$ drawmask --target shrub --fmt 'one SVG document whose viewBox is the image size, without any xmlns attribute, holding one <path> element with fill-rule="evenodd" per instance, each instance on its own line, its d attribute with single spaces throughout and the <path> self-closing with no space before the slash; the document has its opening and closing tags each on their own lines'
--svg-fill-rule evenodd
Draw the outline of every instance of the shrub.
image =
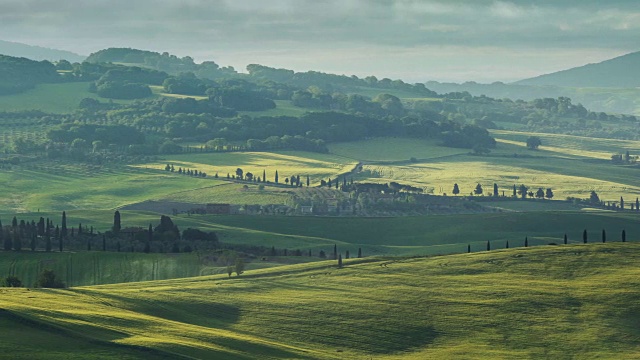
<svg viewBox="0 0 640 360">
<path fill-rule="evenodd" d="M 22 283 L 20 279 L 18 277 L 14 276 L 9 276 L 5 278 L 2 283 L 2 286 L 7 287 L 22 287 Z"/>
<path fill-rule="evenodd" d="M 60 280 L 56 278 L 54 271 L 49 269 L 44 269 L 40 275 L 36 283 L 36 287 L 49 288 L 63 288 L 67 286 Z"/>
</svg>

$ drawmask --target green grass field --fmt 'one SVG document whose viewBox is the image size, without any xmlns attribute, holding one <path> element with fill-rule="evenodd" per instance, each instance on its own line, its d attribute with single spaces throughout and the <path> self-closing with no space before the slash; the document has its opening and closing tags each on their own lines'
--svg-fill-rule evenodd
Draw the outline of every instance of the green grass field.
<svg viewBox="0 0 640 360">
<path fill-rule="evenodd" d="M 212 179 L 205 179 L 174 175 L 154 170 L 129 167 L 95 167 L 69 163 L 41 163 L 22 166 L 0 173 L 0 178 L 4 186 L 5 196 L 0 199 L 0 207 L 5 211 L 19 212 L 80 209 L 113 209 L 128 204 L 151 199 L 160 199 L 173 193 L 205 187 L 220 183 Z"/>
<path fill-rule="evenodd" d="M 543 138 L 543 145 L 547 140 L 554 145 L 544 146 L 538 151 L 526 150 L 526 138 L 531 134 L 502 131 L 496 134 L 499 144 L 488 156 L 471 156 L 467 150 L 441 147 L 435 143 L 400 139 L 377 139 L 360 142 L 330 145 L 332 153 L 366 160 L 363 170 L 356 178 L 357 180 L 384 183 L 395 181 L 421 187 L 438 195 L 445 193 L 451 195 L 454 182 L 459 185 L 461 194 L 468 195 L 479 183 L 483 185 L 485 193 L 493 192 L 493 182 L 509 197 L 514 185 L 525 184 L 535 192 L 538 188 L 552 188 L 557 199 L 564 199 L 568 197 L 588 198 L 591 191 L 595 190 L 602 200 L 616 202 L 623 196 L 628 203 L 640 195 L 640 185 L 637 180 L 637 169 L 629 166 L 616 166 L 608 160 L 614 148 L 640 149 L 640 142 L 572 137 L 549 135 Z M 412 163 L 408 161 L 410 156 L 417 157 L 418 163 Z"/>
<path fill-rule="evenodd" d="M 180 167 L 204 171 L 209 176 L 214 176 L 217 172 L 219 177 L 226 178 L 227 174 L 235 175 L 237 168 L 242 168 L 244 173 L 249 172 L 256 176 L 262 177 L 263 171 L 266 171 L 267 180 L 273 183 L 276 169 L 279 175 L 279 182 L 283 184 L 287 177 L 301 175 L 301 181 L 309 175 L 311 183 L 316 184 L 322 179 L 326 179 L 351 170 L 357 162 L 352 159 L 330 154 L 323 154 L 307 152 L 285 151 L 278 152 L 244 152 L 222 153 L 185 154 L 166 156 L 158 162 L 138 165 L 135 166 L 163 170 L 168 162 L 174 166 L 176 170 Z"/>
<path fill-rule="evenodd" d="M 617 154 L 623 154 L 627 151 L 634 155 L 640 155 L 640 141 L 594 138 L 557 134 L 550 134 L 523 132 L 500 130 L 492 130 L 491 132 L 498 140 L 502 140 L 512 144 L 516 144 L 525 147 L 527 138 L 531 136 L 536 136 L 540 138 L 542 142 L 540 149 L 544 153 L 555 153 L 555 155 L 561 155 L 573 157 L 610 160 L 612 155 Z"/>
<path fill-rule="evenodd" d="M 371 162 L 386 161 L 408 161 L 413 157 L 419 160 L 438 158 L 461 154 L 466 154 L 470 150 L 444 147 L 438 145 L 438 140 L 401 139 L 399 138 L 380 138 L 375 139 L 351 142 L 329 144 L 330 153 L 349 158 L 361 161 Z"/>
<path fill-rule="evenodd" d="M 273 182 L 276 169 L 278 170 L 281 184 L 289 176 L 300 175 L 303 182 L 309 174 L 312 183 L 349 171 L 355 166 L 354 160 L 333 155 L 298 152 L 280 152 L 276 153 L 235 153 L 189 154 L 170 156 L 157 162 L 130 166 L 95 166 L 69 162 L 31 162 L 0 172 L 0 180 L 4 184 L 5 196 L 0 199 L 0 208 L 4 212 L 24 212 L 81 209 L 112 209 L 147 200 L 169 200 L 200 204 L 212 202 L 239 204 L 283 204 L 288 197 L 287 189 L 268 187 L 261 192 L 256 185 L 250 185 L 246 191 L 242 185 L 214 179 L 216 171 L 225 180 L 227 172 L 233 175 L 239 166 L 246 172 L 251 171 L 257 176 L 262 176 L 263 169 L 267 172 L 268 180 Z M 183 167 L 207 172 L 209 176 L 205 178 L 191 177 L 163 171 L 168 161 L 176 167 Z"/>
<path fill-rule="evenodd" d="M 359 259 L 345 261 L 346 266 L 340 269 L 331 261 L 252 271 L 230 279 L 223 275 L 185 279 L 73 288 L 68 290 L 24 289 L 2 289 L 0 300 L 1 349 L 15 358 L 43 359 L 58 358 L 84 358 L 95 349 L 102 359 L 121 358 L 166 358 L 283 359 L 439 359 L 458 358 L 489 359 L 540 358 L 564 359 L 585 358 L 630 359 L 640 357 L 640 307 L 637 300 L 640 295 L 640 245 L 632 243 L 559 246 L 486 252 L 429 258 Z M 28 345 L 20 334 L 29 335 Z"/>
<path fill-rule="evenodd" d="M 92 98 L 103 102 L 110 101 L 89 92 L 89 82 L 74 82 L 72 83 L 48 84 L 42 84 L 38 85 L 33 89 L 17 94 L 11 95 L 0 96 L 0 111 L 12 111 L 39 110 L 46 112 L 61 114 L 72 112 L 78 108 L 80 101 L 84 98 Z M 117 103 L 121 103 L 132 102 L 126 100 L 112 100 Z"/>
</svg>

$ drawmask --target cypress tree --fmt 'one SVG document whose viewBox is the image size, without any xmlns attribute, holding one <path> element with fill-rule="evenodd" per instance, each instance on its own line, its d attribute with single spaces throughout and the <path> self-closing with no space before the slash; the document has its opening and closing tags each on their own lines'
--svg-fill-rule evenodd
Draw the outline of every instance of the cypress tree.
<svg viewBox="0 0 640 360">
<path fill-rule="evenodd" d="M 606 232 L 604 228 L 602 231 L 602 243 L 606 243 Z"/>
<path fill-rule="evenodd" d="M 583 243 L 587 244 L 586 243 L 588 242 L 588 238 L 587 231 L 588 230 L 584 229 L 583 234 Z"/>
<path fill-rule="evenodd" d="M 265 183 L 266 181 L 266 170 L 263 169 L 263 171 L 262 182 Z"/>
<path fill-rule="evenodd" d="M 509 249 L 509 242 L 507 239 L 505 248 L 508 249 Z"/>
<path fill-rule="evenodd" d="M 12 220 L 12 227 L 14 231 L 16 230 L 18 226 L 18 222 L 16 217 L 14 216 Z"/>
<path fill-rule="evenodd" d="M 636 198 L 636 204 L 635 209 L 636 211 L 640 211 L 640 199 L 638 198 Z"/>
<path fill-rule="evenodd" d="M 279 179 L 278 172 L 276 169 L 275 174 L 275 183 L 278 184 Z"/>
<path fill-rule="evenodd" d="M 7 231 L 8 232 L 4 233 L 4 229 L 2 231 L 4 234 L 2 236 L 4 239 L 4 249 L 7 251 L 11 251 L 12 248 L 13 250 L 13 241 L 11 238 L 11 233 Z"/>
<path fill-rule="evenodd" d="M 50 252 L 52 250 L 51 233 L 49 220 L 48 217 L 46 221 L 45 234 L 45 248 L 47 252 Z"/>
<path fill-rule="evenodd" d="M 470 243 L 467 248 L 467 253 L 470 253 L 471 252 L 471 248 Z"/>
<path fill-rule="evenodd" d="M 43 217 L 40 217 L 39 221 L 37 225 L 37 234 L 40 236 L 44 236 L 45 232 L 45 221 Z"/>
<path fill-rule="evenodd" d="M 30 247 L 33 252 L 34 250 L 35 252 L 36 248 L 37 235 L 35 231 L 31 233 L 31 240 Z"/>
<path fill-rule="evenodd" d="M 350 257 L 350 255 L 349 250 L 347 250 L 345 255 L 345 259 L 349 259 Z"/>
<path fill-rule="evenodd" d="M 116 234 L 117 234 L 120 232 L 121 228 L 121 216 L 119 211 L 117 209 L 114 214 L 114 219 L 112 231 Z"/>
<path fill-rule="evenodd" d="M 22 249 L 22 238 L 20 232 L 16 231 L 14 231 L 13 236 L 13 246 L 15 251 L 21 251 Z"/>
<path fill-rule="evenodd" d="M 334 260 L 336 260 L 338 256 L 337 250 L 337 246 L 338 245 L 334 244 L 333 256 Z"/>
<path fill-rule="evenodd" d="M 312 252 L 313 251 L 309 250 L 308 255 L 310 257 L 312 257 Z"/>
<path fill-rule="evenodd" d="M 59 251 L 62 252 L 63 250 L 63 239 L 62 239 L 59 226 L 56 225 L 55 232 L 55 237 L 59 244 Z"/>
<path fill-rule="evenodd" d="M 620 199 L 620 209 L 623 210 L 624 210 L 624 201 L 622 197 Z"/>
<path fill-rule="evenodd" d="M 564 235 L 564 243 L 565 245 L 568 244 L 568 238 L 566 232 Z"/>
<path fill-rule="evenodd" d="M 306 180 L 306 184 L 308 188 L 310 185 L 310 179 L 308 175 L 307 175 Z"/>
<path fill-rule="evenodd" d="M 145 253 L 149 253 L 150 251 L 150 245 L 153 238 L 153 231 L 152 224 L 149 224 L 147 241 L 145 243 L 144 251 Z M 174 244 L 174 247 L 178 245 L 176 244 Z"/>
<path fill-rule="evenodd" d="M 626 232 L 623 228 L 621 236 L 621 240 L 622 242 L 626 242 Z"/>
<path fill-rule="evenodd" d="M 66 213 L 67 212 L 63 211 L 62 215 L 61 234 L 62 238 L 66 238 L 68 234 L 67 227 L 67 222 Z"/>
<path fill-rule="evenodd" d="M 490 251 L 491 250 L 490 241 L 487 241 L 487 251 Z"/>
<path fill-rule="evenodd" d="M 7 249 L 7 239 L 5 238 L 4 229 L 0 220 L 0 240 L 2 240 L 3 244 L 4 250 L 7 250 L 7 251 L 11 249 L 11 246 Z"/>
<path fill-rule="evenodd" d="M 78 232 L 78 236 L 80 236 L 81 235 L 83 231 L 82 229 L 82 225 L 83 224 L 79 223 Z"/>
<path fill-rule="evenodd" d="M 360 247 L 358 250 L 358 254 L 357 256 L 358 258 L 362 258 L 362 250 Z"/>
<path fill-rule="evenodd" d="M 342 268 L 343 267 L 342 258 L 341 254 L 339 254 L 338 261 L 338 268 Z"/>
<path fill-rule="evenodd" d="M 524 247 L 528 247 L 528 237 L 525 237 Z"/>
<path fill-rule="evenodd" d="M 494 197 L 498 197 L 499 195 L 499 191 L 497 183 L 494 183 L 494 191 L 493 195 Z"/>
</svg>

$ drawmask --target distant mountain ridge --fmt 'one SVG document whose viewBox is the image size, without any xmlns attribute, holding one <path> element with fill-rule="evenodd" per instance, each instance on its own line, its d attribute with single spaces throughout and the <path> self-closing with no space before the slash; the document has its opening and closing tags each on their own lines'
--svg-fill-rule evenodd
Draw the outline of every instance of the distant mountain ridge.
<svg viewBox="0 0 640 360">
<path fill-rule="evenodd" d="M 635 52 L 598 63 L 586 65 L 553 73 L 522 80 L 513 83 L 519 85 L 553 86 L 564 87 L 597 87 L 620 88 L 631 88 L 640 87 L 640 52 Z"/>
<path fill-rule="evenodd" d="M 15 57 L 22 57 L 39 61 L 44 60 L 53 61 L 57 61 L 62 59 L 67 60 L 72 63 L 84 61 L 86 57 L 69 51 L 53 49 L 2 40 L 0 40 L 0 54 Z"/>
</svg>

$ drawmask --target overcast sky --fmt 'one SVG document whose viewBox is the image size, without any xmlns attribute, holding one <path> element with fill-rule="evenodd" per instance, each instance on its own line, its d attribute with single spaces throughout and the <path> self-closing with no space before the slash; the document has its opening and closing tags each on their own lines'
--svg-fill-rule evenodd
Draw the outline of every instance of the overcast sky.
<svg viewBox="0 0 640 360">
<path fill-rule="evenodd" d="M 510 81 L 600 61 L 640 49 L 640 7 L 637 0 L 516 0 L 508 1 L 486 0 L 369 0 L 70 0 L 58 1 L 26 0 L 0 0 L 0 39 L 72 51 L 85 55 L 106 47 L 130 47 L 191 56 L 198 61 L 213 60 L 222 65 L 230 65 L 242 71 L 249 62 L 300 71 L 315 70 L 350 75 L 400 78 L 410 82 L 439 81 Z"/>
</svg>

